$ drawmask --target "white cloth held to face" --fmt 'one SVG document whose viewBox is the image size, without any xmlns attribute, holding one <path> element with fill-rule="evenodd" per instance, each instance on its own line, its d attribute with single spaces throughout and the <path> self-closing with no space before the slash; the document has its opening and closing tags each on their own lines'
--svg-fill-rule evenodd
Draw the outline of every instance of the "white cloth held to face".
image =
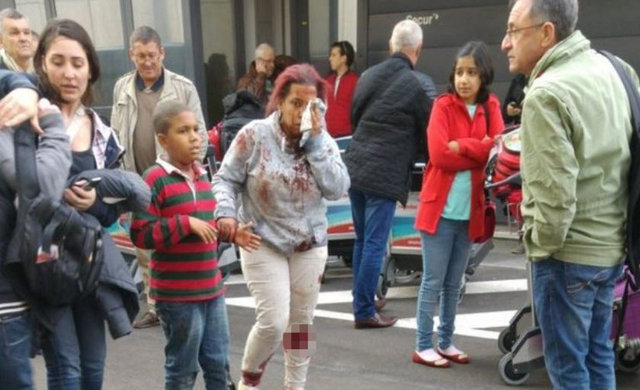
<svg viewBox="0 0 640 390">
<path fill-rule="evenodd" d="M 323 101 L 319 98 L 315 98 L 314 100 L 309 101 L 302 115 L 300 127 L 300 131 L 302 134 L 300 141 L 300 147 L 303 147 L 311 135 L 310 130 L 312 130 L 312 122 L 311 109 L 317 108 L 319 115 L 318 120 L 322 121 L 324 117 L 326 111 L 326 107 Z"/>
</svg>

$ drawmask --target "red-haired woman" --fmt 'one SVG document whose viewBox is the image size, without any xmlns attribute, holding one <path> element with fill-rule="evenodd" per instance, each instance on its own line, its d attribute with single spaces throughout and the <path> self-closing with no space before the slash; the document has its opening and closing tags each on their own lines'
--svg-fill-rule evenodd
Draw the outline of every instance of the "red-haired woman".
<svg viewBox="0 0 640 390">
<path fill-rule="evenodd" d="M 311 325 L 327 255 L 327 223 L 323 199 L 337 199 L 346 193 L 350 183 L 348 174 L 336 144 L 328 133 L 323 119 L 318 110 L 311 110 L 312 128 L 308 139 L 302 136 L 300 127 L 304 110 L 309 104 L 325 97 L 326 85 L 311 65 L 302 64 L 289 67 L 278 77 L 266 111 L 268 117 L 248 123 L 237 135 L 225 156 L 220 169 L 213 179 L 214 191 L 218 203 L 216 213 L 219 238 L 224 241 L 233 239 L 238 223 L 251 223 L 256 234 L 261 235 L 263 246 L 252 252 L 241 250 L 242 269 L 249 289 L 255 300 L 257 320 L 248 337 L 242 364 L 242 376 L 239 389 L 257 389 L 267 362 L 284 340 L 285 354 L 285 389 L 304 389 L 312 349 L 301 350 L 294 340 L 308 340 L 295 334 L 313 332 Z"/>
</svg>

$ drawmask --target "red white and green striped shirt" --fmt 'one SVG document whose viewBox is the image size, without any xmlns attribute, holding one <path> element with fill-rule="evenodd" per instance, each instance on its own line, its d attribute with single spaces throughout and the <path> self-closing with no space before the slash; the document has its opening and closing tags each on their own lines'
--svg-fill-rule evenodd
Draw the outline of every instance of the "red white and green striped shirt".
<svg viewBox="0 0 640 390">
<path fill-rule="evenodd" d="M 196 182 L 169 163 L 159 158 L 142 176 L 151 188 L 152 200 L 147 212 L 134 214 L 130 232 L 132 241 L 137 247 L 153 250 L 150 265 L 150 297 L 158 301 L 179 301 L 186 302 L 212 299 L 224 293 L 224 287 L 216 256 L 218 243 L 205 243 L 196 235 L 191 233 L 189 215 L 208 222 L 215 227 L 214 212 L 216 204 L 211 185 L 207 178 L 206 173 L 201 167 L 194 165 L 194 171 L 200 175 Z"/>
</svg>

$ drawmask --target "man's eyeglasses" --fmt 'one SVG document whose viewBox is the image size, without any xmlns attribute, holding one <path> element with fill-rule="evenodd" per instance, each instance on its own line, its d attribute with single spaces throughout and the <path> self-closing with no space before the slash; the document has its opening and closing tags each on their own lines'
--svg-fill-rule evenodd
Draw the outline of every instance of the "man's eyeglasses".
<svg viewBox="0 0 640 390">
<path fill-rule="evenodd" d="M 275 61 L 275 59 L 273 58 L 266 59 L 264 58 L 258 57 L 257 60 L 264 63 L 274 63 Z"/>
<path fill-rule="evenodd" d="M 137 61 L 144 62 L 145 60 L 154 61 L 158 58 L 159 58 L 159 53 L 145 53 L 147 54 L 141 53 L 139 53 L 134 55 Z"/>
<path fill-rule="evenodd" d="M 508 37 L 510 41 L 516 35 L 520 32 L 524 30 L 541 27 L 546 22 L 542 22 L 534 25 L 524 27 L 516 28 L 510 28 L 506 30 L 505 35 L 507 37 Z"/>
</svg>

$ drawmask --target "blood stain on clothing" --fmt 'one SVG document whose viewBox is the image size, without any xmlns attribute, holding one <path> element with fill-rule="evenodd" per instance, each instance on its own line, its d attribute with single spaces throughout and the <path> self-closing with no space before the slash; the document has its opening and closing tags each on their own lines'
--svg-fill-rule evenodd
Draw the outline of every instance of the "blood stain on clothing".
<svg viewBox="0 0 640 390">
<path fill-rule="evenodd" d="M 269 179 L 262 179 L 258 187 L 258 194 L 260 201 L 264 204 L 269 204 L 270 202 L 270 184 L 268 180 Z"/>
<path fill-rule="evenodd" d="M 304 160 L 299 160 L 293 168 L 294 170 L 294 176 L 292 186 L 292 190 L 299 190 L 303 192 L 308 192 L 310 187 L 310 183 L 311 177 L 309 171 L 308 163 Z"/>
</svg>

